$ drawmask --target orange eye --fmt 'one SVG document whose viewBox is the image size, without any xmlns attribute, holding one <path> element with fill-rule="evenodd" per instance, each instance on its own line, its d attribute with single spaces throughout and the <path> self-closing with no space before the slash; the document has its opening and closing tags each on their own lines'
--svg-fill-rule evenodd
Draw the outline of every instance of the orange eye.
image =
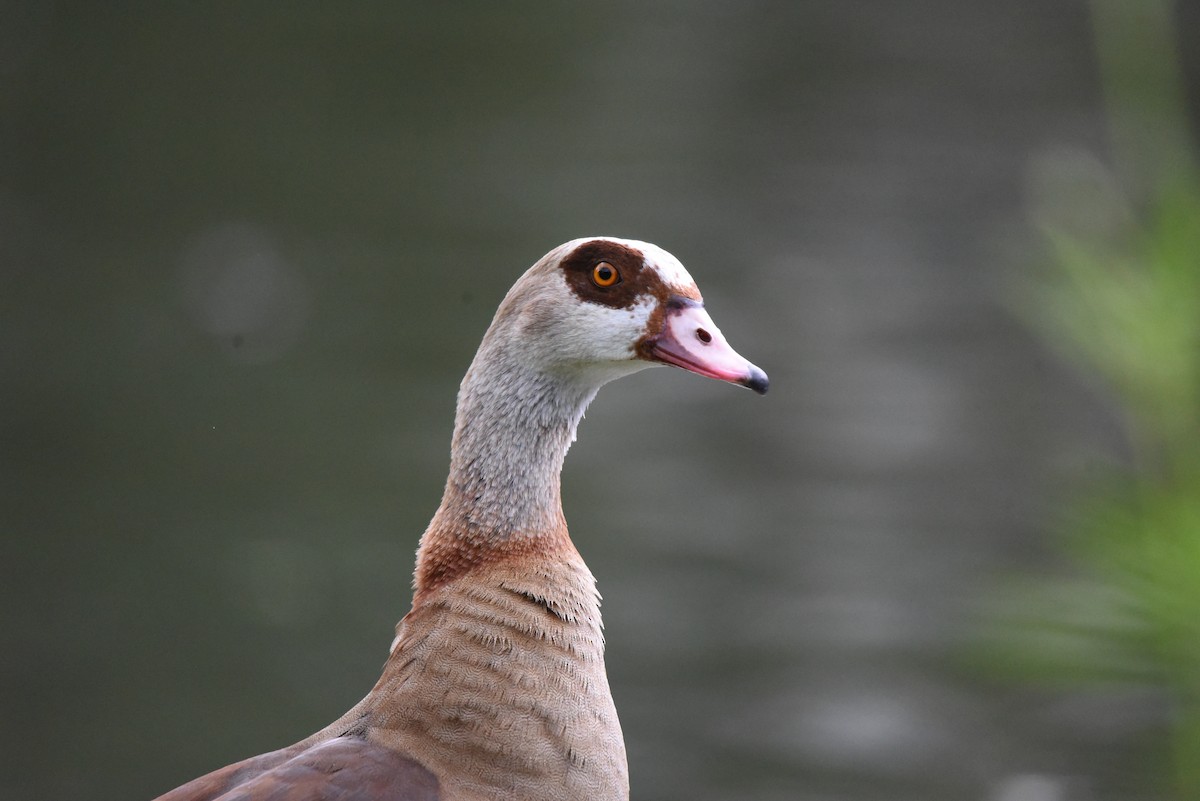
<svg viewBox="0 0 1200 801">
<path fill-rule="evenodd" d="M 592 281 L 596 286 L 604 288 L 611 287 L 620 281 L 620 275 L 617 269 L 608 262 L 603 261 L 596 264 L 592 273 Z"/>
</svg>

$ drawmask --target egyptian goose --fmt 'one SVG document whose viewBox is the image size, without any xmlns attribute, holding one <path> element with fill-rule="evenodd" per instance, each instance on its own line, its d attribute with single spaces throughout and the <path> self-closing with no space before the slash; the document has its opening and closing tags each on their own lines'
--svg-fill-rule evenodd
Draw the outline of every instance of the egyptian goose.
<svg viewBox="0 0 1200 801">
<path fill-rule="evenodd" d="M 400 623 L 380 679 L 364 699 L 331 725 L 292 746 L 225 767 L 161 796 L 160 801 L 338 801 L 389 799 L 396 801 L 527 801 L 628 799 L 626 751 L 604 668 L 600 609 L 594 579 L 569 538 L 560 503 L 560 469 L 585 409 L 602 384 L 655 364 L 667 364 L 766 393 L 768 376 L 732 350 L 705 310 L 695 283 L 677 259 L 654 244 L 599 236 L 574 240 L 554 249 L 528 270 L 505 296 L 460 387 L 449 472 L 443 499 L 419 545 L 412 608 Z"/>
</svg>

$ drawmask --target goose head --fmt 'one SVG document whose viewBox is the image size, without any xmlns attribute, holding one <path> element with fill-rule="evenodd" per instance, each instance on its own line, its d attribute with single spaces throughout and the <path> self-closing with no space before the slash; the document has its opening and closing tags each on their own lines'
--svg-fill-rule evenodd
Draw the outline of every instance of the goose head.
<svg viewBox="0 0 1200 801">
<path fill-rule="evenodd" d="M 697 285 L 678 259 L 655 244 L 606 236 L 571 240 L 548 253 L 519 279 L 501 304 L 481 352 L 500 339 L 516 360 L 560 381 L 598 388 L 602 384 L 653 365 L 667 364 L 704 376 L 743 386 L 763 395 L 768 390 L 767 374 L 734 351 L 706 311 Z"/>
</svg>

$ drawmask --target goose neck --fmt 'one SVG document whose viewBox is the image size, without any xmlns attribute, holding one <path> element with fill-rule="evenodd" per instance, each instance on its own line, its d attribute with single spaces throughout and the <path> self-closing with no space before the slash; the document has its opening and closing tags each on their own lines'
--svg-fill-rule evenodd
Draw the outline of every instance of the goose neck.
<svg viewBox="0 0 1200 801">
<path fill-rule="evenodd" d="M 598 388 L 578 385 L 559 376 L 527 367 L 501 350 L 482 348 L 460 388 L 446 493 L 439 513 L 449 512 L 470 529 L 496 539 L 531 537 L 558 532 L 565 527 L 561 507 L 560 474 L 566 454 L 575 437 L 577 425 Z"/>
</svg>

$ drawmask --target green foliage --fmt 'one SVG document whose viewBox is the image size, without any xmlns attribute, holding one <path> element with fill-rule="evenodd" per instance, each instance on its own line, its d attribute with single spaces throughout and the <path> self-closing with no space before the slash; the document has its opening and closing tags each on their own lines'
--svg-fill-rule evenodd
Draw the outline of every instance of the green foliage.
<svg viewBox="0 0 1200 801">
<path fill-rule="evenodd" d="M 1078 578 L 1016 578 L 1000 594 L 993 619 L 1000 622 L 979 654 L 993 670 L 1019 680 L 1061 684 L 1131 683 L 1161 687 L 1174 704 L 1170 742 L 1177 798 L 1200 799 L 1200 186 L 1190 169 L 1181 169 L 1147 206 L 1141 222 L 1120 233 L 1080 234 L 1057 226 L 1045 229 L 1052 256 L 1043 281 L 1029 299 L 1030 315 L 1049 343 L 1104 379 L 1122 408 L 1135 458 L 1073 504 L 1061 522 L 1068 554 L 1082 570 Z"/>
<path fill-rule="evenodd" d="M 1069 686 L 1122 683 L 1160 687 L 1173 704 L 1168 738 L 1174 793 L 1180 799 L 1200 799 L 1200 175 L 1188 146 L 1168 2 L 1158 1 L 1093 0 L 1098 50 L 1109 107 L 1115 163 L 1129 194 L 1145 198 L 1116 204 L 1142 207 L 1131 225 L 1113 225 L 1128 214 L 1095 214 L 1097 194 L 1077 191 L 1052 199 L 1048 208 L 1083 208 L 1087 225 L 1043 225 L 1052 257 L 1024 309 L 1048 342 L 1104 381 L 1120 404 L 1134 459 L 1070 505 L 1060 524 L 1067 553 L 1079 570 L 1074 578 L 1025 577 L 1013 579 L 997 595 L 987 642 L 975 655 L 993 671 L 1009 679 Z"/>
<path fill-rule="evenodd" d="M 1178 446 L 1180 438 L 1195 437 L 1200 415 L 1200 360 L 1197 356 L 1200 339 L 1200 195 L 1194 189 L 1175 191 L 1163 198 L 1151 223 L 1122 246 L 1107 242 L 1093 244 L 1061 231 L 1047 231 L 1057 262 L 1041 302 L 1041 316 L 1046 332 L 1107 378 L 1129 412 L 1138 444 Z"/>
<path fill-rule="evenodd" d="M 1104 379 L 1122 407 L 1134 453 L 1131 465 L 1114 472 L 1071 505 L 1060 522 L 1067 553 L 1081 570 L 1076 577 L 1021 577 L 1011 579 L 996 595 L 990 617 L 995 623 L 975 657 L 991 671 L 1009 679 L 1062 686 L 1126 683 L 1161 687 L 1173 703 L 1172 729 L 1169 736 L 1177 798 L 1200 799 L 1200 284 L 1200 185 L 1181 181 L 1152 206 L 1145 222 L 1115 239 L 1091 240 L 1055 227 L 1046 231 L 1053 255 L 1045 279 L 1029 297 L 1031 317 L 1049 342 Z"/>
</svg>

